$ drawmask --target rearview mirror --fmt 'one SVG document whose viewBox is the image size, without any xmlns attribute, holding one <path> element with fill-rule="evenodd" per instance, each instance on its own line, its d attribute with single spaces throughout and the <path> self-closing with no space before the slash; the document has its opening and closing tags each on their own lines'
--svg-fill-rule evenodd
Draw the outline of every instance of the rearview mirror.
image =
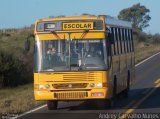
<svg viewBox="0 0 160 119">
<path fill-rule="evenodd" d="M 25 42 L 24 47 L 25 51 L 29 51 L 30 49 L 30 40 L 28 38 Z"/>
<path fill-rule="evenodd" d="M 24 46 L 24 50 L 28 52 L 30 49 L 30 44 L 31 44 L 29 39 L 32 38 L 34 38 L 34 34 L 32 34 L 28 36 L 25 41 Z"/>
</svg>

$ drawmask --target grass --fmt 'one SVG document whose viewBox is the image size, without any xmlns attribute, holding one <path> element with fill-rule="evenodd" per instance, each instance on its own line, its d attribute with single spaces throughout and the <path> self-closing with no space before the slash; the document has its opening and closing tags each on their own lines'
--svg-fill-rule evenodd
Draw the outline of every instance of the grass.
<svg viewBox="0 0 160 119">
<path fill-rule="evenodd" d="M 160 44 L 156 45 L 150 44 L 140 43 L 136 43 L 135 46 L 135 60 L 136 64 L 141 61 L 154 54 L 158 52 L 160 52 Z"/>
<path fill-rule="evenodd" d="M 43 101 L 39 102 L 41 101 L 36 101 L 34 100 L 33 91 L 33 84 L 26 84 L 28 85 L 19 86 L 15 88 L 10 88 L 0 89 L 0 113 L 22 113 L 28 110 L 33 109 L 33 108 L 41 105 L 45 103 Z"/>
<path fill-rule="evenodd" d="M 33 33 L 33 30 L 31 29 L 20 29 L 17 31 L 12 33 L 8 33 L 8 35 L 0 33 L 0 50 L 4 50 L 5 51 L 13 54 L 17 57 L 18 57 L 22 60 L 26 59 L 25 58 L 26 53 L 25 55 L 24 52 L 24 43 L 28 35 Z M 33 47 L 32 50 L 28 53 L 32 54 L 30 53 L 33 52 Z M 31 41 L 33 41 L 32 39 Z"/>
</svg>

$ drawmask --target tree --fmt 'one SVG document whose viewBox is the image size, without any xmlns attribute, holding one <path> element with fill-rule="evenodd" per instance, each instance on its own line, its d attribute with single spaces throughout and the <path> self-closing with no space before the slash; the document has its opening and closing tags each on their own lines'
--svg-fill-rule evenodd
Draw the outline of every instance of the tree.
<svg viewBox="0 0 160 119">
<path fill-rule="evenodd" d="M 140 3 L 133 5 L 132 7 L 121 10 L 118 16 L 119 19 L 130 21 L 132 22 L 133 28 L 141 30 L 141 31 L 145 28 L 149 26 L 148 22 L 152 19 L 151 18 L 149 15 L 150 10 L 148 9 L 144 6 L 140 5 Z"/>
</svg>

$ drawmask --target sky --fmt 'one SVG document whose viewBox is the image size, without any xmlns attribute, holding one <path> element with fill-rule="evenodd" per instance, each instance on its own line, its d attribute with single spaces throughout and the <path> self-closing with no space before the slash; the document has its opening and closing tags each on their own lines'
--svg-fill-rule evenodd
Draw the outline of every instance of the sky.
<svg viewBox="0 0 160 119">
<path fill-rule="evenodd" d="M 144 30 L 145 32 L 154 34 L 156 33 L 160 33 L 159 29 L 160 25 L 160 12 L 159 14 L 160 6 L 160 0 L 0 0 L 0 29 L 7 28 L 20 28 L 25 26 L 29 26 L 34 23 L 37 19 L 46 18 L 50 16 L 57 16 L 61 15 L 70 16 L 77 16 L 82 14 L 83 13 L 87 13 L 97 15 L 108 15 L 112 16 L 117 17 L 119 13 L 122 9 L 130 7 L 135 4 L 140 3 L 148 8 L 150 11 L 149 15 L 152 17 L 151 21 L 149 22 L 150 26 Z"/>
</svg>

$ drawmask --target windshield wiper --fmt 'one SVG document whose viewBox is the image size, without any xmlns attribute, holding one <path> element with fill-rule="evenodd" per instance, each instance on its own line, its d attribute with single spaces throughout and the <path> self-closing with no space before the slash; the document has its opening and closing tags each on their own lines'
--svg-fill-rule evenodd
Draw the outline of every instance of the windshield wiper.
<svg viewBox="0 0 160 119">
<path fill-rule="evenodd" d="M 56 36 L 56 38 L 61 40 L 61 39 L 57 34 L 55 31 L 50 31 L 52 34 Z"/>
<path fill-rule="evenodd" d="M 83 34 L 82 34 L 80 39 L 83 39 L 85 36 L 89 31 L 90 30 L 84 30 Z"/>
</svg>

